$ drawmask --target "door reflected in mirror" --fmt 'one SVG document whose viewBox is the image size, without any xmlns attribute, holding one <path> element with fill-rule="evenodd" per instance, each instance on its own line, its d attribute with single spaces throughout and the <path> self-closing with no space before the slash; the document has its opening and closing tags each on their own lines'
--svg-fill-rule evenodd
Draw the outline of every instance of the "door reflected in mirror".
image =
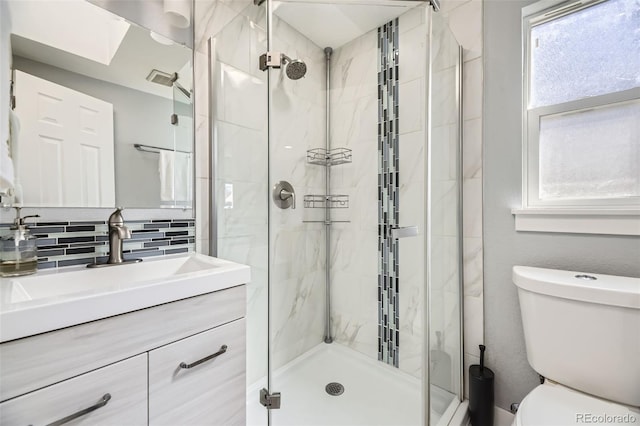
<svg viewBox="0 0 640 426">
<path fill-rule="evenodd" d="M 192 50 L 161 35 L 149 31 L 84 0 L 44 1 L 6 0 L 11 24 L 12 77 L 15 107 L 11 114 L 12 130 L 10 145 L 16 176 L 16 201 L 27 207 L 72 207 L 191 208 L 193 197 L 193 129 Z"/>
</svg>

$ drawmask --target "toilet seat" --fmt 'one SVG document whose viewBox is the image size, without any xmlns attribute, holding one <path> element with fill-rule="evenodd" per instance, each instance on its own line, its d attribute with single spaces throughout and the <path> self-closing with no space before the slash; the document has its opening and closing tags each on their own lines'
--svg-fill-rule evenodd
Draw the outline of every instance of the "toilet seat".
<svg viewBox="0 0 640 426">
<path fill-rule="evenodd" d="M 544 384 L 537 387 L 526 396 L 521 403 L 514 419 L 513 426 L 564 426 L 592 424 L 603 425 L 627 425 L 640 426 L 640 409 L 626 406 L 600 399 L 568 388 L 548 380 Z"/>
</svg>

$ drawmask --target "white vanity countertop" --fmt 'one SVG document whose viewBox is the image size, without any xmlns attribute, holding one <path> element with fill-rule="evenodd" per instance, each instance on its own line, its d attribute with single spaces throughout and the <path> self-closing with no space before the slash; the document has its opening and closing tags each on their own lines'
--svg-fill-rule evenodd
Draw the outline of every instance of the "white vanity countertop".
<svg viewBox="0 0 640 426">
<path fill-rule="evenodd" d="M 33 275 L 0 279 L 0 342 L 4 342 L 162 304 L 248 283 L 250 279 L 250 267 L 196 253 L 191 253 L 144 260 L 140 262 L 102 268 L 88 269 L 84 265 L 40 271 Z"/>
</svg>

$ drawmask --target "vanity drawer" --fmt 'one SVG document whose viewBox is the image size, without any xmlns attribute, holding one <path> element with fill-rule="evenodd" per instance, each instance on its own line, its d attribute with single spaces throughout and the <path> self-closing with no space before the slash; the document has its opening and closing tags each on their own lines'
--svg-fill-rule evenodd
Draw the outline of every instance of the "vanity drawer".
<svg viewBox="0 0 640 426">
<path fill-rule="evenodd" d="M 245 286 L 242 285 L 105 319 L 0 344 L 0 377 L 2 381 L 0 388 L 0 401 L 7 400 L 121 360 L 159 347 L 213 327 L 244 317 L 246 308 Z"/>
<path fill-rule="evenodd" d="M 240 319 L 219 327 L 203 332 L 149 352 L 149 425 L 244 425 L 246 404 L 245 383 L 245 319 Z M 221 351 L 226 344 L 226 351 L 199 364 L 196 362 Z"/>
<path fill-rule="evenodd" d="M 4 426 L 44 425 L 52 423 L 89 408 L 98 406 L 95 410 L 80 416 L 71 423 L 75 425 L 147 425 L 147 354 L 142 354 L 79 376 L 4 402 L 0 406 L 0 423 Z M 106 393 L 110 395 L 106 404 L 99 406 Z"/>
</svg>

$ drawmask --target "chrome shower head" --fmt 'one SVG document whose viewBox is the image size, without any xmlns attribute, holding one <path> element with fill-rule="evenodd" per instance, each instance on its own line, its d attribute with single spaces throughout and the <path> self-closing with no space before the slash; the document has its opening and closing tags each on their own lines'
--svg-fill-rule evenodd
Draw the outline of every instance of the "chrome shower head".
<svg viewBox="0 0 640 426">
<path fill-rule="evenodd" d="M 285 70 L 287 77 L 292 80 L 297 80 L 305 76 L 307 71 L 307 67 L 305 63 L 301 60 L 296 59 L 292 59 L 285 55 L 282 55 L 283 61 L 287 63 Z"/>
</svg>

